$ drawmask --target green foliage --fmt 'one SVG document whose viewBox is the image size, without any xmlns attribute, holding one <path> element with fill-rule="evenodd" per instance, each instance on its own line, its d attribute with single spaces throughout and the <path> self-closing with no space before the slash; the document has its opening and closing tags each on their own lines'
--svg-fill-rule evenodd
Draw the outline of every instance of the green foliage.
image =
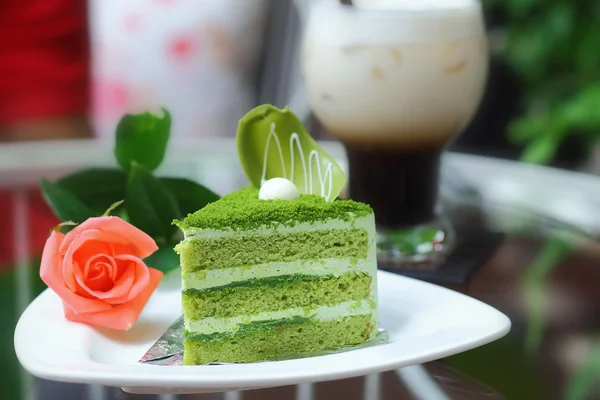
<svg viewBox="0 0 600 400">
<path fill-rule="evenodd" d="M 562 235 L 555 235 L 549 239 L 538 255 L 528 267 L 523 277 L 523 286 L 527 308 L 527 326 L 525 342 L 526 354 L 533 355 L 539 351 L 544 337 L 546 324 L 547 300 L 550 274 L 560 263 L 567 256 L 578 246 L 578 242 L 574 237 Z M 589 354 L 577 369 L 568 382 L 562 397 L 569 400 L 582 400 L 589 399 L 600 378 L 600 341 L 598 341 Z"/>
<path fill-rule="evenodd" d="M 114 153 L 117 161 L 123 170 L 128 171 L 131 167 L 133 162 L 140 164 L 150 171 L 155 170 L 162 162 L 164 158 L 170 134 L 171 122 L 170 114 L 164 109 L 162 118 L 149 113 L 133 115 L 125 115 L 118 124 L 116 131 L 116 142 Z"/>
<path fill-rule="evenodd" d="M 509 136 L 516 144 L 527 145 L 523 157 L 525 161 L 536 163 L 546 163 L 551 160 L 562 141 L 569 135 L 577 135 L 592 146 L 600 133 L 600 50 L 600 3 L 594 0 L 569 1 L 561 0 L 491 0 L 484 3 L 490 16 L 500 14 L 507 17 L 503 27 L 506 34 L 506 42 L 499 55 L 518 75 L 525 91 L 522 104 L 523 114 L 514 120 L 509 128 Z"/>
<path fill-rule="evenodd" d="M 46 201 L 57 217 L 63 221 L 72 221 L 80 223 L 89 218 L 94 216 L 94 212 L 90 209 L 79 199 L 71 192 L 64 188 L 59 184 L 50 182 L 44 179 L 41 180 L 41 185 L 44 197 Z"/>
<path fill-rule="evenodd" d="M 568 384 L 564 397 L 567 400 L 585 400 L 591 398 L 594 388 L 596 388 L 600 379 L 600 339 L 594 346 L 592 350 L 587 357 L 585 361 L 577 370 L 575 374 Z"/>
<path fill-rule="evenodd" d="M 546 304 L 547 298 L 549 277 L 552 271 L 573 251 L 575 244 L 572 238 L 561 235 L 556 235 L 548 239 L 540 252 L 528 267 L 525 272 L 522 280 L 528 316 L 528 323 L 525 341 L 525 349 L 528 354 L 532 354 L 536 353 L 541 345 L 544 336 L 546 324 Z"/>
<path fill-rule="evenodd" d="M 20 315 L 14 302 L 20 297 L 18 292 L 20 287 L 16 283 L 18 279 L 18 274 L 26 272 L 29 285 L 31 299 L 38 296 L 46 287 L 39 277 L 39 265 L 42 258 L 38 256 L 30 262 L 28 266 L 0 266 L 0 315 L 3 321 L 0 325 L 0 351 L 3 355 L 3 368 L 0 377 L 0 391 L 3 399 L 21 399 L 28 398 L 23 389 L 33 390 L 33 380 L 30 375 L 25 374 L 16 357 L 14 346 L 14 332 Z"/>
<path fill-rule="evenodd" d="M 115 210 L 124 203 L 124 200 L 120 200 L 110 205 L 110 207 L 101 215 L 104 216 L 108 216 L 112 215 Z"/>
<path fill-rule="evenodd" d="M 164 158 L 170 134 L 171 119 L 169 114 L 165 109 L 162 116 L 155 116 L 148 113 L 124 116 L 117 127 L 115 148 L 114 153 L 120 168 L 94 168 L 80 170 L 60 178 L 55 183 L 42 178 L 41 185 L 45 200 L 59 219 L 80 223 L 91 217 L 103 215 L 117 215 L 131 223 L 152 237 L 159 245 L 159 250 L 146 260 L 151 266 L 165 272 L 177 268 L 179 264 L 177 255 L 172 249 L 179 240 L 177 228 L 172 221 L 203 208 L 206 204 L 218 200 L 219 196 L 205 187 L 190 180 L 178 178 L 156 178 L 151 171 L 159 167 Z M 74 224 L 61 224 L 59 229 L 66 233 Z"/>
<path fill-rule="evenodd" d="M 125 190 L 127 183 L 127 173 L 117 168 L 93 168 L 78 171 L 63 177 L 56 182 L 59 185 L 72 193 L 97 214 L 104 212 L 108 205 L 124 199 Z"/>
<path fill-rule="evenodd" d="M 184 216 L 197 211 L 207 205 L 220 199 L 220 196 L 205 187 L 187 179 L 179 178 L 161 178 L 160 180 L 163 185 L 172 193 L 176 200 L 182 216 Z"/>
<path fill-rule="evenodd" d="M 158 250 L 150 256 L 145 259 L 145 262 L 149 267 L 157 269 L 166 273 L 170 271 L 179 267 L 179 258 L 178 254 L 174 250 L 173 245 L 169 244 L 169 245 L 160 246 Z"/>
<path fill-rule="evenodd" d="M 142 166 L 134 162 L 129 173 L 129 181 L 127 186 L 126 197 L 127 211 L 131 223 L 150 235 L 156 238 L 160 238 L 167 241 L 172 237 L 177 227 L 172 224 L 173 219 L 181 219 L 181 214 L 175 198 L 165 185 L 164 185 L 147 170 Z"/>
</svg>

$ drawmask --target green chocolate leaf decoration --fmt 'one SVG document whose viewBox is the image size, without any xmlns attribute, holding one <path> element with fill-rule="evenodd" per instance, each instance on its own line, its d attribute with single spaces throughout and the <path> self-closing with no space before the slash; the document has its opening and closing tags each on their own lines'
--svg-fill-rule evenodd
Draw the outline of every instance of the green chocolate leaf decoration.
<svg viewBox="0 0 600 400">
<path fill-rule="evenodd" d="M 328 201 L 333 201 L 341 192 L 345 184 L 346 179 L 345 174 L 333 158 L 324 151 L 307 132 L 299 118 L 286 107 L 282 110 L 270 105 L 261 105 L 248 113 L 240 120 L 237 133 L 237 145 L 240 161 L 247 176 L 253 185 L 260 188 L 263 182 L 271 178 L 280 177 L 288 179 L 295 183 L 300 193 L 318 195 L 324 197 Z"/>
<path fill-rule="evenodd" d="M 71 192 L 60 185 L 56 183 L 53 183 L 45 179 L 41 179 L 41 185 L 43 196 L 46 202 L 50 207 L 58 218 L 63 221 L 73 221 L 80 224 L 89 218 L 96 216 L 94 212 L 89 208 Z M 66 229 L 70 229 L 67 225 Z"/>
<path fill-rule="evenodd" d="M 216 201 L 220 199 L 220 196 L 202 185 L 190 180 L 182 178 L 161 178 L 160 181 L 169 189 L 176 199 L 182 215 L 183 216 L 193 213 L 203 208 L 208 204 Z"/>
<path fill-rule="evenodd" d="M 171 117 L 167 110 L 162 109 L 163 115 L 159 116 L 148 113 L 138 114 L 133 115 L 129 114 L 124 116 L 120 121 L 116 130 L 116 141 L 114 153 L 119 164 L 123 170 L 128 171 L 131 167 L 132 162 L 136 162 L 150 171 L 155 170 L 163 161 L 169 140 L 171 125 Z"/>
<path fill-rule="evenodd" d="M 142 166 L 134 162 L 130 172 L 125 201 L 125 207 L 129 220 L 132 224 L 145 232 L 154 238 L 161 238 L 167 242 L 178 228 L 172 225 L 173 219 L 181 219 L 181 214 L 176 199 L 164 184 L 163 184 L 146 169 Z"/>
</svg>

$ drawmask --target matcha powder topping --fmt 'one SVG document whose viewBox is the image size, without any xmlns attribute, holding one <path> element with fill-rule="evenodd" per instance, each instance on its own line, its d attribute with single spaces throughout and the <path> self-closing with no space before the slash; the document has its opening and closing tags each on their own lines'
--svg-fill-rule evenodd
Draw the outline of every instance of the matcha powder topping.
<svg viewBox="0 0 600 400">
<path fill-rule="evenodd" d="M 250 186 L 232 193 L 194 213 L 188 215 L 183 222 L 175 222 L 183 230 L 191 228 L 249 230 L 265 226 L 269 227 L 281 224 L 292 227 L 298 223 L 310 223 L 332 219 L 338 219 L 349 221 L 359 217 L 370 215 L 374 212 L 368 205 L 350 200 L 336 200 L 332 202 L 326 202 L 324 198 L 314 195 L 303 195 L 297 200 L 292 201 L 284 200 L 258 200 L 259 189 Z"/>
</svg>

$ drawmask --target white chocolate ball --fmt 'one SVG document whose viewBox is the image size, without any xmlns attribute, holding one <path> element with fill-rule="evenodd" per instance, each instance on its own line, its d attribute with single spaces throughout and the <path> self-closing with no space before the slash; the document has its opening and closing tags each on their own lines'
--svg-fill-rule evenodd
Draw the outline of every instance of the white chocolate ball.
<svg viewBox="0 0 600 400">
<path fill-rule="evenodd" d="M 259 193 L 259 199 L 264 200 L 297 200 L 300 196 L 300 192 L 294 183 L 289 180 L 282 178 L 272 178 L 262 184 Z"/>
</svg>

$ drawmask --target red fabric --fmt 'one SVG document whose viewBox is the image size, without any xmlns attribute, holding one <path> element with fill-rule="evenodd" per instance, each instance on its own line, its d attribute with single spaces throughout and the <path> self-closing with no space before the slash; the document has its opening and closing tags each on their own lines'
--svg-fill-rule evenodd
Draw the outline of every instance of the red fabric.
<svg viewBox="0 0 600 400">
<path fill-rule="evenodd" d="M 89 95 L 89 69 L 90 61 L 87 22 L 87 0 L 0 0 L 0 124 L 7 124 L 26 119 L 52 116 L 73 115 L 82 115 L 88 111 Z"/>
<path fill-rule="evenodd" d="M 60 223 L 47 206 L 44 201 L 39 190 L 35 189 L 29 189 L 27 196 L 27 208 L 29 253 L 31 257 L 40 255 L 51 230 Z M 14 200 L 13 191 L 3 188 L 0 192 L 0 270 L 9 267 L 14 263 L 15 251 L 15 240 L 13 232 L 14 208 Z"/>
<path fill-rule="evenodd" d="M 0 0 L 0 125 L 36 118 L 69 115 L 82 115 L 88 112 L 89 96 L 89 69 L 90 62 L 88 38 L 87 0 Z M 38 190 L 28 191 L 27 211 L 29 223 L 29 251 L 32 256 L 40 253 L 51 228 L 57 225 L 58 221 L 45 204 Z M 0 192 L 0 268 L 14 263 L 13 212 L 14 208 L 12 191 L 3 188 Z"/>
</svg>

